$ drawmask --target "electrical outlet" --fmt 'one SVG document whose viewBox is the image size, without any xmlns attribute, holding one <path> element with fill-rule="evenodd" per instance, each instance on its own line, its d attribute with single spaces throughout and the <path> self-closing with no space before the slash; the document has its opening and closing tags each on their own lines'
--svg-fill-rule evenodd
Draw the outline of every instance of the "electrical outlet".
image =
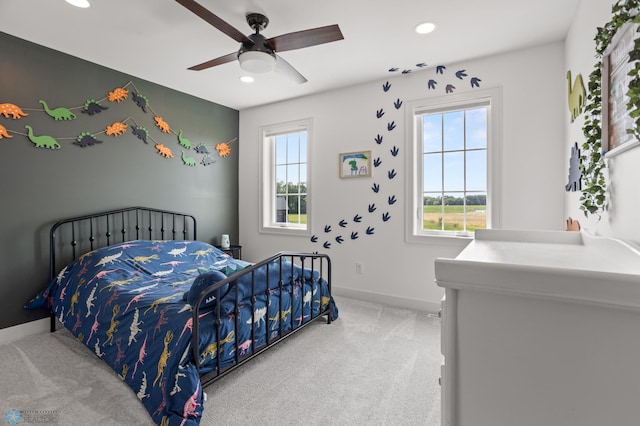
<svg viewBox="0 0 640 426">
<path fill-rule="evenodd" d="M 364 274 L 364 267 L 363 263 L 359 262 L 356 262 L 356 273 L 359 274 Z"/>
</svg>

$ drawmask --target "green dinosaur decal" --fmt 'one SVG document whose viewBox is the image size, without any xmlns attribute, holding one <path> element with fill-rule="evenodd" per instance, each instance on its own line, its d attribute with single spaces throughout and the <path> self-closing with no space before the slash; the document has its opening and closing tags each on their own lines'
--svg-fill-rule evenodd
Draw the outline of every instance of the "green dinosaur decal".
<svg viewBox="0 0 640 426">
<path fill-rule="evenodd" d="M 60 144 L 53 137 L 46 135 L 35 136 L 33 133 L 32 127 L 26 124 L 25 127 L 28 131 L 28 137 L 32 143 L 34 143 L 37 148 L 60 149 Z"/>
<path fill-rule="evenodd" d="M 187 149 L 191 149 L 191 142 L 187 139 L 182 136 L 182 131 L 180 128 L 178 135 L 178 140 L 180 145 Z"/>
<path fill-rule="evenodd" d="M 183 163 L 188 166 L 194 167 L 195 165 L 196 167 L 196 162 L 194 158 L 185 156 L 184 151 L 182 151 L 181 155 Z"/>
<path fill-rule="evenodd" d="M 568 105 L 571 115 L 571 122 L 574 122 L 575 120 L 581 113 L 585 104 L 586 98 L 586 91 L 581 74 L 578 75 L 572 85 L 571 71 L 568 71 L 566 76 L 568 81 Z"/>
<path fill-rule="evenodd" d="M 76 115 L 72 113 L 69 109 L 62 107 L 54 108 L 52 111 L 44 100 L 39 100 L 38 102 L 43 105 L 45 112 L 55 120 L 72 120 L 76 118 Z"/>
</svg>

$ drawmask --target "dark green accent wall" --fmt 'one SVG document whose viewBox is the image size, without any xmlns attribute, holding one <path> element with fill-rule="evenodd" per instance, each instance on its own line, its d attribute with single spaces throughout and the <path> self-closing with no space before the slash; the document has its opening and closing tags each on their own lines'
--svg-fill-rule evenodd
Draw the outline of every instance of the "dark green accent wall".
<svg viewBox="0 0 640 426">
<path fill-rule="evenodd" d="M 93 116 L 72 109 L 78 119 L 71 121 L 56 121 L 42 111 L 26 111 L 30 116 L 15 120 L 0 115 L 0 124 L 10 130 L 26 134 L 25 125 L 31 125 L 36 135 L 50 135 L 60 140 L 61 150 L 38 149 L 26 136 L 10 133 L 13 138 L 0 138 L 0 329 L 45 317 L 46 313 L 23 310 L 24 304 L 44 286 L 48 279 L 48 232 L 51 225 L 61 218 L 128 206 L 137 205 L 191 213 L 198 219 L 198 239 L 217 244 L 220 233 L 230 233 L 232 242 L 238 242 L 238 142 L 233 142 L 231 155 L 219 158 L 214 145 L 238 136 L 239 120 L 238 111 L 46 48 L 0 32 L 0 103 L 13 103 L 24 109 L 43 109 L 37 100 L 44 99 L 51 108 L 62 106 L 67 108 L 84 105 L 87 99 L 102 100 L 110 91 L 132 81 L 138 90 L 147 97 L 153 111 L 144 112 L 129 98 L 120 103 L 101 101 L 109 109 Z M 83 132 L 97 133 L 113 122 L 122 120 L 132 116 L 138 125 L 146 127 L 154 141 L 171 147 L 175 157 L 167 160 L 158 154 L 151 139 L 146 145 L 128 130 L 117 138 L 103 134 L 96 137 L 104 143 L 84 148 L 73 145 L 73 139 Z M 187 167 L 180 160 L 181 148 L 175 135 L 162 133 L 154 124 L 154 111 L 176 130 L 181 129 L 194 146 L 204 142 L 216 163 L 206 166 Z M 185 153 L 199 161 L 202 157 L 191 150 Z M 144 61 L 144 52 L 140 51 L 140 60 Z"/>
</svg>

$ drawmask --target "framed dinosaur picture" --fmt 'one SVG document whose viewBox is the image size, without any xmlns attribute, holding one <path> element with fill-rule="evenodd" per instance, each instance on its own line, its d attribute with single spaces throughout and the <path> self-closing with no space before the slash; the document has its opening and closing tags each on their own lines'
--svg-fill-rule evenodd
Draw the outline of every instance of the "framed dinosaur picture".
<svg viewBox="0 0 640 426">
<path fill-rule="evenodd" d="M 339 153 L 339 162 L 340 178 L 369 177 L 371 176 L 371 151 L 357 151 L 359 152 Z"/>
<path fill-rule="evenodd" d="M 602 82 L 602 143 L 604 151 L 610 156 L 639 144 L 627 130 L 633 128 L 634 122 L 628 111 L 627 106 L 629 99 L 627 94 L 631 80 L 630 71 L 634 69 L 638 60 L 631 58 L 629 54 L 634 48 L 635 39 L 639 25 L 630 22 L 621 26 L 613 38 L 603 57 Z"/>
</svg>

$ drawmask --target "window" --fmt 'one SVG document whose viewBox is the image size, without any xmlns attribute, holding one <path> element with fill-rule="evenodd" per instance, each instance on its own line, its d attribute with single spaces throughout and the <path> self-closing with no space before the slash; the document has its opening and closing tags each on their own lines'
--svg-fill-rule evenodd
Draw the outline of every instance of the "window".
<svg viewBox="0 0 640 426">
<path fill-rule="evenodd" d="M 419 241 L 428 236 L 448 236 L 471 237 L 475 229 L 499 227 L 498 159 L 500 151 L 499 130 L 501 103 L 499 89 L 488 89 L 413 102 L 407 110 L 410 142 L 412 149 L 408 159 L 412 177 L 409 181 L 409 196 L 411 204 L 407 219 L 407 238 L 411 241 Z"/>
<path fill-rule="evenodd" d="M 262 186 L 261 227 L 261 232 L 269 232 L 307 235 L 310 228 L 309 189 L 310 185 L 309 174 L 309 151 L 311 139 L 311 119 L 262 127 L 262 169 L 263 182 Z"/>
</svg>

